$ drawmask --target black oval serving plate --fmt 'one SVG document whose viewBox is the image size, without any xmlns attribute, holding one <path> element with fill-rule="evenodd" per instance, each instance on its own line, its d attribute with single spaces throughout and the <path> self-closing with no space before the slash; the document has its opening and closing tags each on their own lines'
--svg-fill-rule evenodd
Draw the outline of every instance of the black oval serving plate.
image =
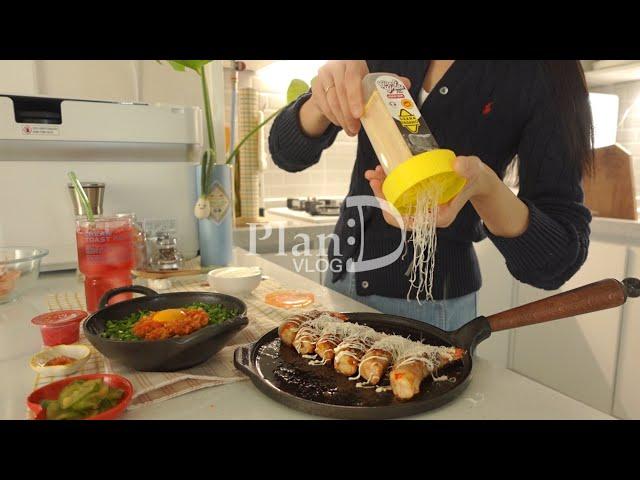
<svg viewBox="0 0 640 480">
<path fill-rule="evenodd" d="M 446 332 L 422 322 L 398 316 L 369 313 L 346 313 L 350 321 L 366 325 L 385 333 L 402 335 L 434 345 L 458 346 L 467 350 L 465 356 L 459 361 L 443 369 L 438 373 L 447 375 L 449 380 L 435 382 L 429 378 L 423 382 L 420 393 L 408 401 L 398 401 L 390 391 L 378 393 L 373 389 L 356 388 L 356 381 L 351 381 L 328 366 L 314 366 L 308 364 L 309 360 L 302 357 L 292 348 L 281 344 L 276 328 L 269 332 L 256 342 L 240 347 L 235 351 L 234 362 L 237 368 L 246 373 L 257 388 L 270 397 L 283 404 L 310 414 L 343 419 L 384 419 L 410 416 L 436 408 L 447 403 L 464 391 L 471 379 L 472 353 L 476 344 L 491 335 L 485 317 L 479 317 L 456 332 Z"/>
<path fill-rule="evenodd" d="M 85 335 L 92 345 L 105 356 L 140 371 L 174 371 L 193 367 L 206 361 L 227 345 L 234 335 L 248 325 L 247 308 L 243 301 L 235 297 L 223 294 L 203 292 L 183 292 L 160 294 L 148 288 L 139 286 L 130 286 L 111 290 L 102 297 L 99 310 L 93 314 L 84 322 L 83 329 Z M 108 339 L 101 336 L 107 321 L 121 319 L 140 310 L 150 310 L 154 311 L 185 306 L 196 302 L 202 302 L 210 304 L 220 304 L 227 308 L 237 310 L 237 316 L 218 324 L 204 327 L 189 335 L 154 341 L 124 341 Z M 105 306 L 110 298 L 122 292 L 135 292 L 144 294 L 145 296 Z"/>
</svg>

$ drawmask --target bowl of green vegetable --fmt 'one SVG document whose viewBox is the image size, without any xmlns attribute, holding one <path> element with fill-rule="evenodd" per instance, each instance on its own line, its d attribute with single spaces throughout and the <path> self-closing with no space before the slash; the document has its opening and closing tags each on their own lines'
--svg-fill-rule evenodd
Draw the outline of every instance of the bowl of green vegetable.
<svg viewBox="0 0 640 480">
<path fill-rule="evenodd" d="M 227 345 L 232 338 L 248 324 L 246 304 L 234 296 L 208 292 L 180 292 L 160 294 L 148 288 L 140 286 L 129 286 L 114 289 L 106 293 L 100 301 L 100 309 L 86 319 L 83 325 L 84 334 L 91 344 L 105 356 L 140 371 L 174 371 L 189 368 L 205 362 Z M 124 292 L 136 292 L 145 296 L 108 305 L 109 298 Z"/>
<path fill-rule="evenodd" d="M 114 419 L 121 415 L 127 407 L 133 397 L 133 387 L 130 381 L 124 377 L 112 374 L 88 374 L 63 379 L 44 386 L 32 392 L 27 399 L 27 404 L 36 420 L 107 420 Z"/>
</svg>

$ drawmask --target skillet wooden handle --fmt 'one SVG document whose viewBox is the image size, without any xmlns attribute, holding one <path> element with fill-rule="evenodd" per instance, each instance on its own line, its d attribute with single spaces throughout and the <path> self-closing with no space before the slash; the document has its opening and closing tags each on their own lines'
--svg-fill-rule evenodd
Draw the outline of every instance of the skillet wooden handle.
<svg viewBox="0 0 640 480">
<path fill-rule="evenodd" d="M 634 297 L 640 295 L 639 279 L 628 278 L 620 282 L 614 279 L 608 279 L 600 281 L 524 305 L 487 317 L 492 332 L 515 328 L 545 322 L 620 306 L 626 301 L 627 296 Z"/>
</svg>

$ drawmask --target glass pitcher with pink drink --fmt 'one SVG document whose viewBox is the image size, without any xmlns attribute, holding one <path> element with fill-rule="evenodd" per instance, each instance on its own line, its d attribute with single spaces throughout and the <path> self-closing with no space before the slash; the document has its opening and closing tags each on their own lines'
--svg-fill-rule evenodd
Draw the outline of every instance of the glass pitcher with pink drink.
<svg viewBox="0 0 640 480">
<path fill-rule="evenodd" d="M 117 216 L 99 216 L 90 221 L 85 217 L 76 219 L 76 234 L 79 270 L 83 273 L 87 311 L 93 314 L 98 308 L 99 300 L 104 293 L 111 289 L 132 284 L 131 271 L 135 265 L 135 257 L 134 242 L 135 238 L 134 219 L 132 215 L 119 215 Z M 132 293 L 125 293 L 114 297 L 109 303 L 114 303 L 132 298 Z"/>
</svg>

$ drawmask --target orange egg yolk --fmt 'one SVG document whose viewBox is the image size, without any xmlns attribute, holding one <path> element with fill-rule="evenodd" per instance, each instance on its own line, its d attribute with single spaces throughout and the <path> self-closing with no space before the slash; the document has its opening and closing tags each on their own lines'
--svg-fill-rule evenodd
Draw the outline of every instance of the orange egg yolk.
<svg viewBox="0 0 640 480">
<path fill-rule="evenodd" d="M 180 309 L 166 309 L 157 312 L 152 316 L 153 321 L 161 323 L 166 323 L 175 320 L 179 320 L 183 318 L 187 315 L 186 312 Z"/>
</svg>

